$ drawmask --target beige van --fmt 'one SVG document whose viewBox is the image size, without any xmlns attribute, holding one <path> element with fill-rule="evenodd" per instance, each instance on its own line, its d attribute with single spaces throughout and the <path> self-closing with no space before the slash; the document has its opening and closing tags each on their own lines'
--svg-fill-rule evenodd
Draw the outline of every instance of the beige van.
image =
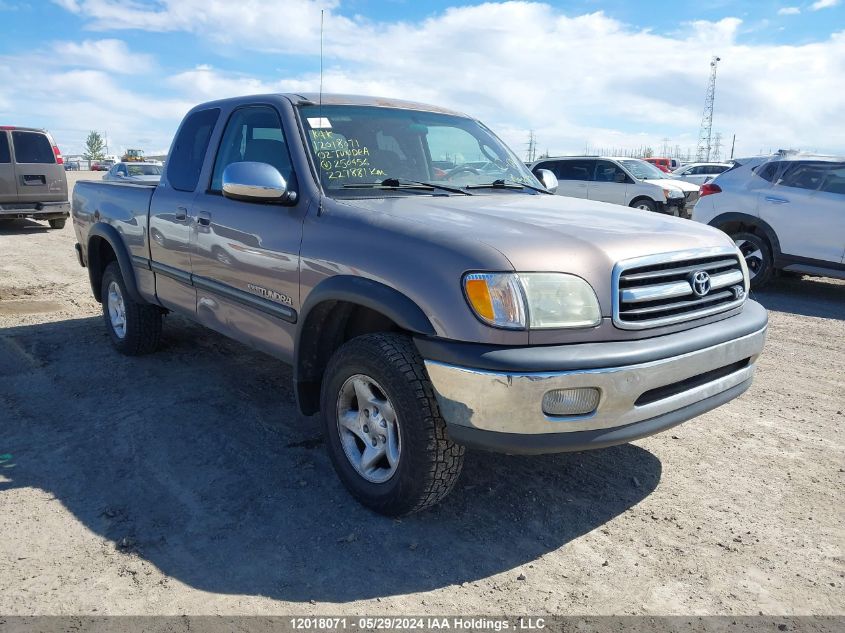
<svg viewBox="0 0 845 633">
<path fill-rule="evenodd" d="M 68 186 L 61 153 L 49 133 L 43 130 L 0 125 L 0 220 L 31 218 L 48 221 L 51 228 L 62 229 L 69 215 Z"/>
</svg>

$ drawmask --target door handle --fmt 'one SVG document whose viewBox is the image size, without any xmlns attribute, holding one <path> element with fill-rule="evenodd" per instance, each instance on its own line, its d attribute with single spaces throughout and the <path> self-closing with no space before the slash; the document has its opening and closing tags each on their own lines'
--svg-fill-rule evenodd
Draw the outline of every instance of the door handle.
<svg viewBox="0 0 845 633">
<path fill-rule="evenodd" d="M 211 222 L 211 216 L 209 212 L 202 211 L 197 214 L 197 221 L 199 225 L 205 226 L 209 226 Z"/>
<path fill-rule="evenodd" d="M 765 199 L 768 202 L 775 204 L 784 204 L 789 202 L 789 200 L 783 198 L 772 196 L 766 196 Z"/>
<path fill-rule="evenodd" d="M 185 221 L 187 217 L 187 207 L 178 206 L 174 215 L 175 220 L 180 221 Z"/>
</svg>

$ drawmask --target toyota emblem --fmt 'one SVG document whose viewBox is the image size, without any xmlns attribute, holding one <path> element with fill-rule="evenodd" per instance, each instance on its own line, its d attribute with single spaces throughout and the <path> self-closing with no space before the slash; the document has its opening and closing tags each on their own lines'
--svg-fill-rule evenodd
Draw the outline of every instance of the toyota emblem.
<svg viewBox="0 0 845 633">
<path fill-rule="evenodd" d="M 711 276 L 705 271 L 697 271 L 692 274 L 690 283 L 694 294 L 699 297 L 703 297 L 708 294 L 711 288 Z"/>
</svg>

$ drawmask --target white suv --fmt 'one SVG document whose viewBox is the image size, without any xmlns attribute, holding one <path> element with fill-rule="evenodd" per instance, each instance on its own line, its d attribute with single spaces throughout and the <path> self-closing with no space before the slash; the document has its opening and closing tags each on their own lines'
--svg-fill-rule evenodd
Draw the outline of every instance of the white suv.
<svg viewBox="0 0 845 633">
<path fill-rule="evenodd" d="M 676 178 L 693 184 L 700 185 L 710 181 L 718 175 L 728 170 L 733 165 L 730 163 L 692 163 L 679 168 L 671 172 L 671 175 Z"/>
<path fill-rule="evenodd" d="M 778 156 L 739 159 L 732 168 L 701 187 L 701 198 L 693 209 L 693 219 L 721 229 L 733 237 L 746 259 L 753 287 L 759 287 L 769 281 L 776 270 L 845 279 L 845 159 L 815 156 Z"/>
<path fill-rule="evenodd" d="M 682 217 L 690 217 L 690 212 L 699 195 L 698 186 L 672 178 L 652 165 L 640 159 L 607 157 L 557 157 L 538 160 L 531 167 L 535 175 L 539 169 L 549 169 L 559 179 L 556 194 L 571 197 L 584 198 L 670 214 Z"/>
</svg>

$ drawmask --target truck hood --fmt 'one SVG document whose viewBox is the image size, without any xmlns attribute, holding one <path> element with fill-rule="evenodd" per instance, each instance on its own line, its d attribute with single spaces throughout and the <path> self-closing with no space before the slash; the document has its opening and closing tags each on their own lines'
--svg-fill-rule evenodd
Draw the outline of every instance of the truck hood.
<svg viewBox="0 0 845 633">
<path fill-rule="evenodd" d="M 679 179 L 648 179 L 644 181 L 663 187 L 671 186 L 679 189 L 685 193 L 699 190 L 699 186 Z"/>
<path fill-rule="evenodd" d="M 402 231 L 422 238 L 437 239 L 438 234 L 451 239 L 476 240 L 499 251 L 517 271 L 555 271 L 576 274 L 589 281 L 597 292 L 605 315 L 610 311 L 610 283 L 612 267 L 619 261 L 640 256 L 732 245 L 731 240 L 719 230 L 692 221 L 616 205 L 568 197 L 505 192 L 496 194 L 465 196 L 417 196 L 343 201 L 368 213 L 388 214 L 406 228 Z"/>
</svg>

